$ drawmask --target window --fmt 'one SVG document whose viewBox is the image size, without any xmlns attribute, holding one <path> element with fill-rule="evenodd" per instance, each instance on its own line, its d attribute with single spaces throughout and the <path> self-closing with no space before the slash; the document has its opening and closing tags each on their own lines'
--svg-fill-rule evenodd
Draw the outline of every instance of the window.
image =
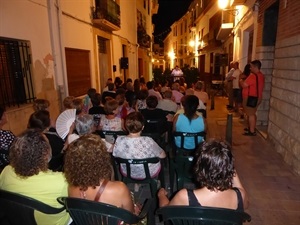
<svg viewBox="0 0 300 225">
<path fill-rule="evenodd" d="M 32 68 L 31 49 L 29 41 L 20 40 L 4 38 L 0 38 L 0 104 L 8 107 L 32 102 L 35 99 L 34 92 L 32 76 Z"/>
</svg>

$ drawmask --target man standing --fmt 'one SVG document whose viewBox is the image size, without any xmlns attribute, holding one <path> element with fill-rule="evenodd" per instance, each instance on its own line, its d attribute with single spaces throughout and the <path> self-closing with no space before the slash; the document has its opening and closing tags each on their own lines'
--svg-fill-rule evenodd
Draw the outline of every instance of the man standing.
<svg viewBox="0 0 300 225">
<path fill-rule="evenodd" d="M 241 89 L 240 90 L 239 79 L 241 73 L 242 73 L 240 69 L 239 68 L 239 62 L 234 62 L 233 65 L 234 71 L 231 78 L 232 79 L 233 95 L 234 111 L 238 113 L 239 112 L 239 108 L 242 102 Z"/>
<path fill-rule="evenodd" d="M 230 61 L 230 68 L 231 68 L 227 74 L 226 73 L 225 78 L 227 85 L 226 83 L 226 87 L 228 98 L 229 104 L 228 102 L 227 108 L 230 110 L 234 109 L 233 108 L 233 86 L 232 82 L 233 78 L 232 76 L 234 72 L 234 70 L 235 70 L 233 66 L 234 64 L 233 60 L 231 63 Z"/>
<path fill-rule="evenodd" d="M 256 112 L 258 107 L 262 100 L 262 96 L 264 85 L 265 80 L 264 76 L 260 70 L 261 66 L 261 62 L 259 60 L 255 60 L 250 63 L 250 67 L 251 73 L 244 82 L 241 78 L 240 80 L 240 84 L 242 88 L 243 87 L 242 93 L 243 99 L 243 105 L 245 113 L 248 115 L 248 128 L 245 128 L 245 132 L 244 135 L 249 136 L 255 136 L 256 134 L 256 119 L 257 121 Z M 256 106 L 257 107 L 251 107 L 247 106 L 248 95 L 249 96 L 257 96 L 258 98 L 258 102 Z"/>
<path fill-rule="evenodd" d="M 176 65 L 176 66 L 172 71 L 171 75 L 173 76 L 173 82 L 177 81 L 175 80 L 180 80 L 180 77 L 184 76 L 183 75 L 183 73 L 181 69 Z"/>
</svg>

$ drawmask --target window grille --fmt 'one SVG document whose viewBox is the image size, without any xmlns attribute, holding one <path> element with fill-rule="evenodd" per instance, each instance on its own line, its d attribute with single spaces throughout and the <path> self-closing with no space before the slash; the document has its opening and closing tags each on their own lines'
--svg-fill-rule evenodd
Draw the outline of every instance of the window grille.
<svg viewBox="0 0 300 225">
<path fill-rule="evenodd" d="M 6 107 L 17 106 L 19 107 L 22 104 L 30 103 L 35 99 L 34 92 L 32 76 L 32 67 L 31 52 L 30 43 L 27 41 L 11 39 L 3 38 L 0 37 L 0 104 L 6 106 Z"/>
</svg>

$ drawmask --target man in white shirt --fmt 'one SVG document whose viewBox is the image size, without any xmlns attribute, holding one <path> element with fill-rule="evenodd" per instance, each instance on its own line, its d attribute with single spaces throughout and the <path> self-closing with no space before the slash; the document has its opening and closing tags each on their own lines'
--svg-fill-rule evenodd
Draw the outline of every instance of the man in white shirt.
<svg viewBox="0 0 300 225">
<path fill-rule="evenodd" d="M 226 83 L 228 98 L 229 103 L 228 103 L 227 107 L 229 110 L 233 109 L 233 87 L 232 80 L 233 80 L 232 76 L 234 72 L 234 70 L 235 70 L 233 66 L 234 66 L 234 61 L 230 62 L 230 68 L 231 68 L 229 72 L 225 75 L 225 80 L 227 84 Z"/>
<path fill-rule="evenodd" d="M 176 66 L 172 71 L 171 75 L 173 76 L 173 82 L 177 81 L 175 80 L 180 80 L 180 77 L 184 76 L 183 75 L 183 73 L 181 69 L 176 65 Z"/>
<path fill-rule="evenodd" d="M 237 112 L 239 111 L 239 107 L 241 106 L 242 100 L 241 89 L 239 83 L 239 78 L 242 72 L 239 68 L 239 63 L 235 61 L 233 65 L 234 71 L 231 78 L 232 79 L 233 93 L 234 111 Z"/>
</svg>

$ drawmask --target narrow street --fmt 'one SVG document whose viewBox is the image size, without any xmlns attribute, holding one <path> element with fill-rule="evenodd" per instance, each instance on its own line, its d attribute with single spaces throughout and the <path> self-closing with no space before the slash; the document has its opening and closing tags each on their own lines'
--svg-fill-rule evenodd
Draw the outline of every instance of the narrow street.
<svg viewBox="0 0 300 225">
<path fill-rule="evenodd" d="M 296 175 L 288 165 L 283 160 L 282 156 L 274 150 L 272 145 L 258 132 L 257 136 L 251 137 L 242 135 L 244 126 L 244 121 L 239 120 L 239 117 L 233 115 L 233 135 L 232 139 L 233 145 L 233 151 L 235 158 L 235 165 L 242 182 L 249 195 L 250 201 L 250 205 L 246 212 L 250 214 L 252 218 L 251 222 L 244 224 L 263 225 L 300 225 L 300 176 Z M 215 110 L 210 110 L 210 105 L 208 105 L 207 115 L 208 129 L 208 138 L 218 138 L 225 139 L 225 134 L 228 110 L 225 108 L 228 103 L 227 98 L 221 97 L 215 97 Z M 135 194 L 137 201 L 141 202 L 150 196 L 149 188 L 146 184 L 140 187 L 139 192 Z M 188 183 L 186 187 L 193 187 Z M 129 185 L 131 188 L 133 192 L 133 185 Z M 168 174 L 166 180 L 168 183 Z"/>
<path fill-rule="evenodd" d="M 241 180 L 250 197 L 250 206 L 246 211 L 251 215 L 252 219 L 250 224 L 261 225 L 296 225 L 300 224 L 300 176 L 295 174 L 287 164 L 283 160 L 282 156 L 274 150 L 274 147 L 261 135 L 251 137 L 242 135 L 243 131 L 245 127 L 244 122 L 239 120 L 239 117 L 233 116 L 233 131 L 232 138 L 233 150 L 235 158 L 235 165 Z M 211 111 L 208 105 L 207 119 L 208 123 L 208 134 L 210 138 L 225 138 L 226 120 L 228 112 L 225 105 L 228 104 L 227 98 L 219 97 L 215 97 L 215 109 Z"/>
</svg>

